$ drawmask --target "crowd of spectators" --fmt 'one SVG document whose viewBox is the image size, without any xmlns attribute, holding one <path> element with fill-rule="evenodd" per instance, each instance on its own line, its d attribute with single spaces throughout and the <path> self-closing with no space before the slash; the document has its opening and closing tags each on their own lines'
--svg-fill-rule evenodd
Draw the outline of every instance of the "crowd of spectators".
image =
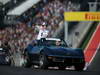
<svg viewBox="0 0 100 75">
<path fill-rule="evenodd" d="M 66 0 L 62 2 L 58 0 L 55 0 L 46 4 L 45 5 L 45 6 L 38 10 L 40 11 L 34 16 L 30 16 L 34 13 L 33 11 L 29 11 L 27 14 L 23 14 L 21 17 L 17 17 L 16 21 L 18 22 L 17 24 L 11 27 L 8 27 L 2 30 L 0 30 L 0 40 L 2 44 L 6 44 L 5 43 L 11 47 L 11 51 L 13 52 L 14 51 L 20 51 L 24 52 L 23 51 L 28 44 L 33 40 L 37 38 L 38 32 L 38 31 L 37 27 L 41 25 L 44 21 L 47 25 L 47 29 L 50 31 L 49 35 L 52 36 L 56 29 L 59 28 L 59 24 L 63 19 L 64 21 L 64 17 L 63 15 L 64 11 L 75 11 L 76 9 L 74 5 L 70 2 L 66 2 Z M 66 5 L 67 3 L 67 7 Z"/>
</svg>

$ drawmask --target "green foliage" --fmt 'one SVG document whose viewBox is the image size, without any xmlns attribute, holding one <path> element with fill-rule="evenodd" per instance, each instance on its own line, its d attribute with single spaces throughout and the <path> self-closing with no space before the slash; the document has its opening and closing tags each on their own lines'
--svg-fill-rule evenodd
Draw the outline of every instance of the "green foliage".
<svg viewBox="0 0 100 75">
<path fill-rule="evenodd" d="M 90 40 L 92 36 L 95 31 L 96 28 L 98 24 L 96 21 L 90 28 L 88 32 L 82 42 L 80 46 L 78 46 L 84 50 L 89 42 L 89 40 Z"/>
</svg>

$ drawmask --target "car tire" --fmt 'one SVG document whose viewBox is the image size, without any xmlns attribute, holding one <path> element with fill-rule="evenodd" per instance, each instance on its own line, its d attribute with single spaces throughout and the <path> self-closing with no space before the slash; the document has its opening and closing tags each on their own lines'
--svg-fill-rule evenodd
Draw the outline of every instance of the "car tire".
<svg viewBox="0 0 100 75">
<path fill-rule="evenodd" d="M 83 63 L 76 64 L 75 66 L 75 70 L 78 71 L 83 71 L 85 65 L 84 61 Z"/>
<path fill-rule="evenodd" d="M 42 53 L 39 58 L 39 68 L 42 69 L 48 69 L 48 61 L 46 55 Z"/>
<path fill-rule="evenodd" d="M 29 68 L 33 65 L 32 64 L 29 57 L 27 52 L 25 52 L 25 54 L 24 58 L 26 61 L 26 63 L 22 66 L 24 67 Z"/>
</svg>

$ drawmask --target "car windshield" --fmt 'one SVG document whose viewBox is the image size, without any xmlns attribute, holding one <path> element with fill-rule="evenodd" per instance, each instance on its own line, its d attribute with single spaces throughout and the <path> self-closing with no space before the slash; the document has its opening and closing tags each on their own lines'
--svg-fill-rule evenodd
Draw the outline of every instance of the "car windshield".
<svg viewBox="0 0 100 75">
<path fill-rule="evenodd" d="M 57 46 L 68 47 L 66 43 L 63 41 L 50 40 L 46 40 L 42 42 L 40 42 L 41 47 L 42 46 Z"/>
</svg>

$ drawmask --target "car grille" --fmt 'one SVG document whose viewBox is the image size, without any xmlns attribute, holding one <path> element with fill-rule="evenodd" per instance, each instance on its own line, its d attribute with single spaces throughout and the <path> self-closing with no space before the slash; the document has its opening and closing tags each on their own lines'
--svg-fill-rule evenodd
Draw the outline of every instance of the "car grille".
<svg viewBox="0 0 100 75">
<path fill-rule="evenodd" d="M 56 62 L 64 62 L 64 59 L 60 58 L 54 58 L 53 61 Z"/>
<path fill-rule="evenodd" d="M 52 59 L 54 60 L 52 61 L 57 62 L 62 62 L 73 63 L 77 63 L 82 62 L 82 60 L 78 58 L 64 58 L 56 57 Z"/>
</svg>

